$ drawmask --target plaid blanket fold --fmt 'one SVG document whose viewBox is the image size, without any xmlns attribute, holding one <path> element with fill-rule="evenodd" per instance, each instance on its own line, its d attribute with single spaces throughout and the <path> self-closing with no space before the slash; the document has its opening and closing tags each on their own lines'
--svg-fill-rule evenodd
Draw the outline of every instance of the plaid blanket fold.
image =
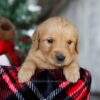
<svg viewBox="0 0 100 100">
<path fill-rule="evenodd" d="M 85 69 L 81 68 L 80 69 L 81 76 L 77 83 L 74 84 L 66 80 L 63 74 L 63 70 L 62 69 L 46 70 L 37 70 L 35 74 L 30 81 L 23 84 L 19 83 L 17 78 L 17 74 L 20 68 L 18 67 L 5 66 L 1 66 L 0 71 L 0 100 L 90 100 L 90 94 L 91 80 L 91 76 L 90 72 Z"/>
</svg>

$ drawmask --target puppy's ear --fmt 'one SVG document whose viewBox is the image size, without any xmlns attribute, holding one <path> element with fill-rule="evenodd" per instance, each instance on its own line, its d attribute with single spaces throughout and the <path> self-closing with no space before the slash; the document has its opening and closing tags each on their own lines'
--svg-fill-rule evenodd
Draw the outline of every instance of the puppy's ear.
<svg viewBox="0 0 100 100">
<path fill-rule="evenodd" d="M 32 42 L 33 48 L 35 51 L 39 49 L 39 32 L 36 30 L 33 34 L 32 38 Z"/>
<path fill-rule="evenodd" d="M 75 54 L 78 55 L 79 53 L 79 39 L 78 37 L 75 45 Z"/>
</svg>

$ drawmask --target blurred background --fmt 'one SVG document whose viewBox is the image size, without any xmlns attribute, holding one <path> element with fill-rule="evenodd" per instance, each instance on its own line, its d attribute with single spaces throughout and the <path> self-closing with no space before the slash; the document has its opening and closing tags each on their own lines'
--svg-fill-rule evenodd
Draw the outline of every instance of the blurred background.
<svg viewBox="0 0 100 100">
<path fill-rule="evenodd" d="M 91 72 L 92 76 L 92 82 L 91 91 L 92 95 L 91 100 L 100 100 L 100 0 L 0 0 L 0 17 L 4 17 L 7 18 L 13 22 L 16 27 L 17 33 L 17 42 L 15 48 L 18 50 L 25 53 L 22 53 L 26 55 L 30 47 L 31 43 L 31 37 L 34 31 L 38 24 L 39 24 L 43 21 L 52 16 L 58 16 L 56 15 L 62 16 L 68 19 L 78 28 L 80 37 L 80 49 L 79 62 L 81 66 L 87 69 Z M 23 60 L 25 57 L 26 56 L 23 56 Z"/>
</svg>

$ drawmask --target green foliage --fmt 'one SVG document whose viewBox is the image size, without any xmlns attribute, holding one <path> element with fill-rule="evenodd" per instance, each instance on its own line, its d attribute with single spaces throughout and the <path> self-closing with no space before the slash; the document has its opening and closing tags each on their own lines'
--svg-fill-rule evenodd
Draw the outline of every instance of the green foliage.
<svg viewBox="0 0 100 100">
<path fill-rule="evenodd" d="M 21 50 L 19 51 L 25 52 L 27 54 L 29 49 L 30 49 L 32 42 L 31 38 L 28 36 L 23 34 L 19 34 L 21 35 L 18 35 L 18 42 L 16 46 Z"/>
<path fill-rule="evenodd" d="M 33 11 L 29 9 L 29 4 L 26 2 L 29 0 L 0 0 L 0 17 L 5 17 L 11 20 L 15 25 L 17 29 L 18 34 L 17 38 L 18 36 L 17 40 L 18 39 L 17 47 L 22 51 L 26 52 L 27 53 L 29 49 L 31 44 L 31 39 L 29 42 L 29 37 L 27 37 L 27 34 L 25 38 L 25 34 L 21 31 L 25 30 L 27 31 L 31 28 L 35 28 L 33 27 L 37 25 L 36 20 L 38 20 L 39 14 L 40 16 L 40 11 L 37 11 L 33 10 Z M 26 38 L 26 42 L 24 41 Z"/>
<path fill-rule="evenodd" d="M 16 25 L 18 30 L 25 29 L 26 29 L 30 28 L 31 24 L 32 26 L 33 24 L 32 22 L 36 22 L 36 20 L 37 20 L 40 13 L 39 11 L 30 11 L 28 8 L 29 5 L 27 4 L 27 0 L 0 0 L 0 16 L 8 18 L 13 21 L 14 24 Z M 35 24 L 37 23 L 34 23 Z"/>
</svg>

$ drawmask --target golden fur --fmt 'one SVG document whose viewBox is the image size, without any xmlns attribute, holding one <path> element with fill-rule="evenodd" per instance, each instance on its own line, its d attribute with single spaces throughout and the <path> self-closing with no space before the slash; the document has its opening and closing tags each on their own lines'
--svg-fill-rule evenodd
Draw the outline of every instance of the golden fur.
<svg viewBox="0 0 100 100">
<path fill-rule="evenodd" d="M 38 26 L 32 38 L 33 42 L 30 50 L 28 55 L 19 72 L 18 75 L 19 82 L 23 83 L 24 82 L 28 81 L 32 76 L 33 75 L 34 75 L 36 68 L 44 69 L 48 69 L 63 68 L 63 72 L 65 76 L 66 79 L 74 83 L 77 82 L 80 77 L 79 68 L 79 66 L 77 62 L 79 38 L 78 33 L 75 27 L 67 20 L 61 17 L 53 17 L 48 19 Z M 58 55 L 63 55 L 65 56 L 65 60 L 63 62 L 59 63 L 56 59 L 57 54 Z"/>
</svg>

